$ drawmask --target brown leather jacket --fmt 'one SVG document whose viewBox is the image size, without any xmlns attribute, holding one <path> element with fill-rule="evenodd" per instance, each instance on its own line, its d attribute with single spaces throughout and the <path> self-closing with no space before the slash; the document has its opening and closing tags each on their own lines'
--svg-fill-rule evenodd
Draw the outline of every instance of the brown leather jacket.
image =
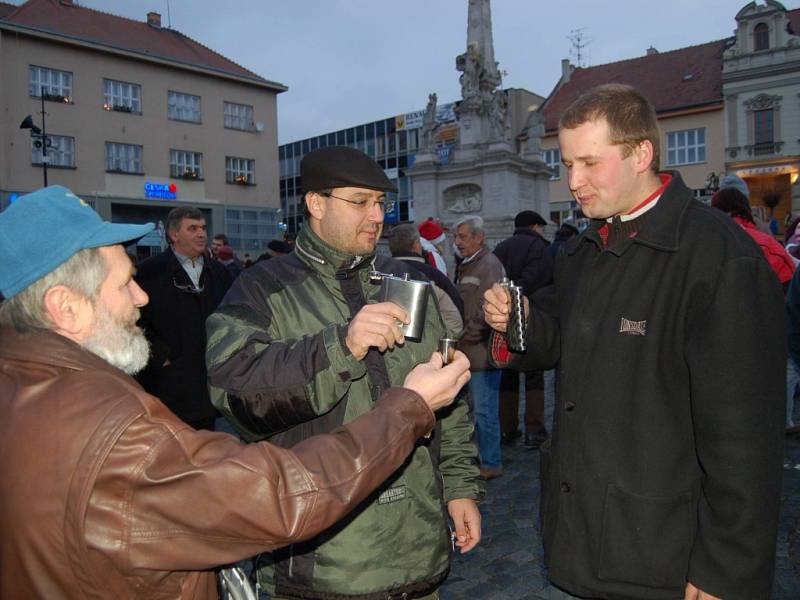
<svg viewBox="0 0 800 600">
<path fill-rule="evenodd" d="M 22 334 L 4 328 L 0 333 L 0 457 L 4 489 L 0 497 L 0 598 L 91 598 L 204 599 L 217 597 L 214 572 L 208 569 L 316 535 L 342 517 L 401 465 L 419 437 L 432 429 L 435 418 L 421 398 L 412 391 L 395 387 L 384 394 L 375 409 L 327 435 L 317 436 L 287 450 L 265 443 L 245 445 L 227 434 L 191 430 L 154 397 L 147 394 L 133 379 L 64 337 L 51 333 Z"/>
</svg>

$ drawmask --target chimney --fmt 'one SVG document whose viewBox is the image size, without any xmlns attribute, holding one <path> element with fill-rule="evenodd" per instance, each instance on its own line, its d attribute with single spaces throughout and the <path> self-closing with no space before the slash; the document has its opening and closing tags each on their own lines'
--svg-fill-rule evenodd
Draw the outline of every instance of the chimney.
<svg viewBox="0 0 800 600">
<path fill-rule="evenodd" d="M 569 59 L 562 59 L 561 64 L 562 68 L 561 83 L 568 83 L 570 80 L 572 72 L 574 69 L 570 63 Z"/>
<path fill-rule="evenodd" d="M 651 46 L 647 48 L 646 53 L 647 56 L 650 56 L 655 55 L 659 53 L 657 49 L 651 45 Z"/>
<path fill-rule="evenodd" d="M 147 12 L 147 24 L 153 27 L 157 28 L 161 28 L 161 17 L 160 13 L 154 12 Z"/>
</svg>

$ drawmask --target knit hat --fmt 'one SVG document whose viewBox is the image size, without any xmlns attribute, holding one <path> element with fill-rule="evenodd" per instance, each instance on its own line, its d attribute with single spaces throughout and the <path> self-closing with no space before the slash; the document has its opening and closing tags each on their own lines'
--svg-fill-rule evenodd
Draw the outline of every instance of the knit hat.
<svg viewBox="0 0 800 600">
<path fill-rule="evenodd" d="M 733 188 L 741 192 L 745 197 L 749 199 L 750 192 L 747 183 L 742 178 L 735 174 L 727 174 L 722 180 L 720 184 L 720 189 Z"/>
<path fill-rule="evenodd" d="M 371 189 L 380 191 L 397 192 L 397 188 L 392 184 L 382 169 L 371 157 L 360 151 L 349 147 L 337 146 L 332 146 L 316 150 L 305 155 L 301 163 L 301 176 L 303 192 L 316 192 L 327 189 L 342 187 L 351 187 Z"/>
<path fill-rule="evenodd" d="M 422 237 L 434 244 L 439 244 L 444 242 L 446 238 L 442 227 L 431 217 L 419 225 L 419 232 Z"/>
<path fill-rule="evenodd" d="M 154 224 L 118 224 L 103 221 L 88 203 L 63 186 L 56 185 L 43 188 L 19 198 L 0 214 L 0 291 L 7 300 L 54 270 L 82 249 L 114 245 L 140 238 L 154 229 Z"/>
<path fill-rule="evenodd" d="M 515 228 L 529 227 L 534 225 L 545 226 L 547 225 L 546 221 L 536 212 L 531 210 L 524 210 L 517 214 L 514 221 Z"/>
</svg>

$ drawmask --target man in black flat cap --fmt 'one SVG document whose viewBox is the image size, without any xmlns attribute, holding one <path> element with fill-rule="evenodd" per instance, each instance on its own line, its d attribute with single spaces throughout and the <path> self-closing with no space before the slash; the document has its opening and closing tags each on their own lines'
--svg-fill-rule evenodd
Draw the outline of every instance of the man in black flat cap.
<svg viewBox="0 0 800 600">
<path fill-rule="evenodd" d="M 319 432 L 327 431 L 368 411 L 381 391 L 398 384 L 414 365 L 430 358 L 446 330 L 432 294 L 428 301 L 422 339 L 418 343 L 404 339 L 400 325 L 409 319 L 405 311 L 392 302 L 379 302 L 380 284 L 370 277 L 371 271 L 421 279 L 402 262 L 374 253 L 395 188 L 378 165 L 367 155 L 347 147 L 329 147 L 307 154 L 301 166 L 307 221 L 299 233 L 293 253 L 260 262 L 241 274 L 215 314 L 209 318 L 207 359 L 214 403 L 249 441 L 264 438 L 285 447 Z M 451 538 L 443 512 L 445 505 L 454 524 L 452 543 L 466 553 L 480 541 L 480 516 L 476 504 L 482 494 L 471 422 L 466 404 L 459 401 L 439 414 L 435 432 L 387 482 L 348 519 L 322 535 L 274 554 L 258 576 L 272 598 L 436 598 L 437 589 L 448 574 Z"/>
</svg>

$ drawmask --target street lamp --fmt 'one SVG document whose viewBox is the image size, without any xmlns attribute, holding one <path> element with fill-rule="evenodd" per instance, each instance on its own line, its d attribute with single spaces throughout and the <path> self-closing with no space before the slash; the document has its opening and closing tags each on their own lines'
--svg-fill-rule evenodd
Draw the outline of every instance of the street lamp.
<svg viewBox="0 0 800 600">
<path fill-rule="evenodd" d="M 42 150 L 42 162 L 44 186 L 48 187 L 48 180 L 47 167 L 49 162 L 49 158 L 47 152 L 48 147 L 52 144 L 51 140 L 46 136 L 46 128 L 44 100 L 44 88 L 40 89 L 41 105 L 42 125 L 41 129 L 34 124 L 31 115 L 26 116 L 20 125 L 20 129 L 29 129 L 31 136 L 34 140 L 33 144 L 35 148 Z"/>
</svg>

